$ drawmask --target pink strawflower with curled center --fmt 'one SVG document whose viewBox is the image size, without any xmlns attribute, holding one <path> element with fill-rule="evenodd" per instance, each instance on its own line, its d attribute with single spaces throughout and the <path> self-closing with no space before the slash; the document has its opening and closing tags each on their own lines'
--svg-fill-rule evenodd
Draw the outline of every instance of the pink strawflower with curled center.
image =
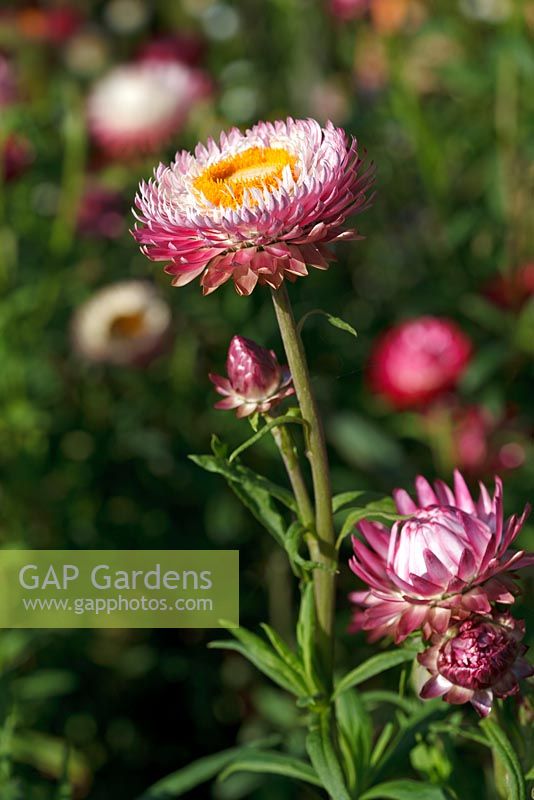
<svg viewBox="0 0 534 800">
<path fill-rule="evenodd" d="M 480 498 L 474 501 L 460 473 L 455 471 L 454 491 L 440 480 L 432 487 L 421 475 L 416 479 L 417 503 L 402 488 L 394 492 L 397 510 L 408 519 L 396 521 L 390 531 L 381 523 L 364 521 L 356 526 L 366 541 L 353 537 L 354 555 L 349 563 L 352 570 L 370 588 L 350 594 L 357 608 L 352 619 L 352 631 L 367 630 L 371 641 L 390 634 L 399 643 L 415 630 L 421 630 L 427 639 L 433 632 L 444 633 L 453 620 L 464 619 L 472 614 L 492 614 L 492 603 L 513 604 L 516 588 L 510 573 L 534 563 L 534 555 L 508 549 L 518 534 L 530 510 L 527 506 L 522 515 L 503 520 L 502 483 L 497 477 L 494 497 L 490 496 L 484 485 L 480 483 Z"/>
<path fill-rule="evenodd" d="M 494 697 L 504 698 L 519 692 L 519 680 L 534 674 L 534 670 L 523 657 L 528 648 L 521 643 L 524 633 L 524 623 L 513 619 L 510 614 L 497 614 L 492 618 L 473 617 L 450 629 L 445 635 L 436 637 L 432 646 L 418 656 L 418 662 L 431 673 L 431 677 L 425 682 L 420 691 L 420 695 L 424 700 L 442 696 L 445 701 L 452 704 L 471 703 L 482 718 L 490 713 Z"/>
<path fill-rule="evenodd" d="M 347 217 L 365 210 L 371 202 L 366 194 L 372 183 L 373 167 L 363 170 L 356 142 L 330 122 L 323 128 L 314 120 L 294 120 L 289 118 L 285 121 L 261 122 L 244 133 L 235 128 L 221 135 L 218 143 L 210 139 L 206 146 L 198 144 L 194 154 L 182 150 L 170 166 L 160 164 L 152 181 L 142 183 L 136 201 L 138 220 L 143 224 L 133 232 L 145 255 L 154 260 L 169 261 L 166 271 L 173 276 L 173 285 L 183 286 L 200 275 L 203 294 L 209 294 L 231 278 L 239 295 L 249 295 L 258 284 L 278 288 L 286 277 L 291 280 L 308 274 L 306 265 L 325 270 L 332 255 L 326 245 L 337 240 L 358 238 L 356 231 L 344 229 Z"/>
<path fill-rule="evenodd" d="M 97 81 L 89 95 L 87 103 L 87 115 L 89 128 L 94 139 L 100 146 L 113 155 L 128 155 L 152 151 L 163 145 L 182 128 L 194 105 L 209 92 L 208 81 L 203 73 L 177 61 L 169 62 L 149 60 L 117 67 Z"/>
<path fill-rule="evenodd" d="M 454 387 L 468 364 L 472 349 L 470 340 L 454 322 L 448 319 L 425 316 L 404 322 L 388 330 L 378 342 L 371 355 L 369 374 L 370 385 L 373 391 L 386 397 L 392 405 L 398 409 L 421 406 Z"/>
<path fill-rule="evenodd" d="M 275 407 L 285 398 L 295 393 L 288 367 L 281 367 L 274 352 L 262 347 L 253 341 L 244 337 L 234 336 L 230 344 L 227 357 L 227 378 L 214 374 L 208 375 L 218 393 L 224 396 L 223 400 L 217 402 L 214 408 L 227 410 L 236 408 L 236 417 L 242 418 L 257 412 L 264 413 Z"/>
</svg>

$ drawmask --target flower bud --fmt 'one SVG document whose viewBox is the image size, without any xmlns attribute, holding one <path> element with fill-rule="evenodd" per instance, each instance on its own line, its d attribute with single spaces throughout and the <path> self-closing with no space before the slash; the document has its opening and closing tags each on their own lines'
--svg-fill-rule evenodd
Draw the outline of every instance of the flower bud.
<svg viewBox="0 0 534 800">
<path fill-rule="evenodd" d="M 227 357 L 227 378 L 210 373 L 210 379 L 214 384 L 218 393 L 225 397 L 214 406 L 219 409 L 228 409 L 237 408 L 237 417 L 244 417 L 256 412 L 264 413 L 275 406 L 284 398 L 294 393 L 291 378 L 287 367 L 281 367 L 273 350 L 266 349 L 249 339 L 235 335 L 230 344 Z"/>
<path fill-rule="evenodd" d="M 524 623 L 517 621 L 508 614 L 497 614 L 492 618 L 473 617 L 450 629 L 444 636 L 437 638 L 433 646 L 418 656 L 418 662 L 430 672 L 431 676 L 422 687 L 420 694 L 424 700 L 442 696 L 446 702 L 453 704 L 471 703 L 483 718 L 490 713 L 494 697 L 504 698 L 519 691 L 518 681 L 533 674 L 534 670 L 523 657 L 528 648 L 521 643 L 524 633 Z"/>
</svg>

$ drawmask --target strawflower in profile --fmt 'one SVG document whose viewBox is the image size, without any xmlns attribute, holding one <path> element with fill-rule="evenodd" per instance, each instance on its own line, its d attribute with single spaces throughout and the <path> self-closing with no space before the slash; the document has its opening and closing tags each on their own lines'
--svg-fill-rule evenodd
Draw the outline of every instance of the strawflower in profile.
<svg viewBox="0 0 534 800">
<path fill-rule="evenodd" d="M 164 144 L 182 128 L 194 106 L 209 92 L 209 82 L 203 73 L 177 61 L 167 62 L 154 60 L 117 66 L 94 84 L 87 101 L 87 113 L 89 128 L 96 143 L 112 155 L 119 156 L 153 151 Z"/>
<path fill-rule="evenodd" d="M 200 276 L 203 293 L 209 294 L 231 279 L 239 295 L 249 295 L 258 284 L 278 289 L 285 278 L 292 280 L 308 274 L 307 265 L 325 270 L 332 255 L 327 246 L 334 241 L 359 238 L 355 230 L 346 228 L 347 217 L 365 210 L 370 204 L 368 192 L 372 183 L 373 167 L 363 168 L 356 141 L 329 122 L 323 127 L 313 119 L 297 120 L 289 118 L 285 121 L 261 122 L 243 133 L 235 128 L 221 135 L 218 143 L 210 139 L 205 146 L 199 144 L 193 153 L 179 151 L 173 164 L 157 166 L 153 180 L 142 183 L 136 201 L 140 225 L 133 233 L 148 258 L 169 262 L 165 270 L 173 276 L 173 285 L 182 286 Z"/>
<path fill-rule="evenodd" d="M 514 619 L 508 614 L 495 614 L 491 618 L 473 617 L 449 629 L 445 635 L 435 637 L 432 646 L 418 656 L 418 661 L 431 674 L 420 690 L 420 695 L 424 700 L 442 696 L 446 702 L 457 705 L 470 702 L 482 718 L 490 713 L 494 698 L 503 698 L 519 693 L 519 681 L 534 674 L 534 669 L 523 657 L 528 648 L 521 643 L 524 633 L 524 623 Z"/>
<path fill-rule="evenodd" d="M 209 376 L 216 389 L 224 398 L 215 404 L 215 408 L 224 410 L 236 409 L 236 417 L 243 418 L 257 412 L 265 413 L 275 407 L 285 398 L 295 393 L 288 367 L 280 366 L 274 350 L 268 350 L 249 339 L 235 335 L 231 341 L 227 356 L 227 378 L 212 373 Z"/>
<path fill-rule="evenodd" d="M 109 285 L 93 294 L 75 313 L 72 324 L 73 345 L 77 353 L 88 361 L 131 366 L 145 366 L 165 350 L 170 340 L 172 318 L 169 307 L 154 288 L 147 281 L 131 280 Z"/>
<path fill-rule="evenodd" d="M 374 392 L 383 396 L 396 408 L 401 409 L 422 406 L 454 387 L 468 364 L 472 349 L 470 340 L 452 319 L 423 316 L 402 323 L 388 330 L 377 343 L 370 357 L 369 378 L 370 386 Z"/>
<path fill-rule="evenodd" d="M 417 501 L 413 500 L 404 489 L 395 490 L 394 496 L 398 512 L 408 518 L 396 521 L 390 531 L 379 522 L 363 521 L 356 526 L 365 540 L 365 545 L 357 536 L 353 538 L 354 555 L 350 561 L 351 570 L 370 588 L 352 593 L 351 598 L 356 607 L 352 622 L 352 631 L 367 630 L 371 641 L 390 634 L 398 643 L 419 628 L 427 639 L 433 632 L 444 633 L 452 621 L 464 619 L 473 614 L 491 614 L 493 603 L 512 604 L 516 590 L 512 574 L 520 568 L 534 564 L 534 555 L 508 549 L 522 527 L 530 509 L 526 507 L 521 516 L 514 515 L 503 521 L 502 481 L 497 477 L 493 498 L 482 483 L 479 498 L 475 503 L 460 472 L 456 471 L 454 490 L 439 480 L 432 487 L 421 475 L 416 481 Z"/>
</svg>

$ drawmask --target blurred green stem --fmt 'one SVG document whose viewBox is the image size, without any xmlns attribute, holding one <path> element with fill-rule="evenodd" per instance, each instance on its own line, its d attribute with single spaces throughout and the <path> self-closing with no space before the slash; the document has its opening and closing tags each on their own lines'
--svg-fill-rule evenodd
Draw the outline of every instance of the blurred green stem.
<svg viewBox="0 0 534 800">
<path fill-rule="evenodd" d="M 53 253 L 60 254 L 67 252 L 71 246 L 74 235 L 80 198 L 83 186 L 86 148 L 85 116 L 81 99 L 78 92 L 73 85 L 69 85 L 65 88 L 64 97 L 65 110 L 62 128 L 64 148 L 61 188 L 58 211 L 51 233 L 50 246 Z"/>
<path fill-rule="evenodd" d="M 292 310 L 286 284 L 282 283 L 280 288 L 272 292 L 274 307 L 301 411 L 306 427 L 307 454 L 312 472 L 315 506 L 315 536 L 309 538 L 310 557 L 324 567 L 315 569 L 313 574 L 318 628 L 318 654 L 326 686 L 330 690 L 332 682 L 334 639 L 333 634 L 335 590 L 335 571 L 337 564 L 332 508 L 332 496 L 327 452 L 323 428 L 312 389 L 305 352 Z"/>
</svg>

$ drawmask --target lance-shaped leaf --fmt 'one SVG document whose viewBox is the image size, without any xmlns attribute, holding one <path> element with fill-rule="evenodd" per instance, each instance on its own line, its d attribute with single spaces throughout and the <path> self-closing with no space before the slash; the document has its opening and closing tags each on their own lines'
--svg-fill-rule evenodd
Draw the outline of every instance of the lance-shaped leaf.
<svg viewBox="0 0 534 800">
<path fill-rule="evenodd" d="M 240 653 L 273 681 L 286 690 L 300 697 L 307 695 L 307 690 L 302 672 L 297 670 L 291 666 L 273 650 L 269 644 L 258 636 L 243 628 L 231 628 L 230 631 L 237 640 L 217 641 L 209 643 L 208 647 L 215 649 L 223 649 L 232 650 Z"/>
<path fill-rule="evenodd" d="M 307 423 L 301 418 L 300 409 L 296 408 L 291 410 L 286 415 L 276 417 L 264 425 L 251 437 L 236 448 L 228 458 L 230 464 L 243 452 L 255 444 L 274 428 L 289 424 L 299 424 L 304 426 Z"/>
<path fill-rule="evenodd" d="M 357 332 L 354 327 L 347 322 L 338 317 L 334 316 L 327 312 L 321 309 L 313 309 L 308 312 L 299 320 L 298 327 L 300 333 L 306 321 L 311 317 L 316 315 L 320 315 L 325 317 L 330 325 L 346 332 L 357 338 Z"/>
<path fill-rule="evenodd" d="M 526 786 L 520 761 L 509 739 L 506 734 L 494 718 L 491 716 L 480 722 L 480 726 L 483 730 L 497 762 L 505 771 L 505 784 L 510 800 L 526 800 L 527 796 Z"/>
<path fill-rule="evenodd" d="M 313 585 L 311 581 L 306 581 L 301 590 L 301 600 L 297 625 L 297 640 L 299 649 L 299 653 L 303 663 L 306 678 L 309 689 L 313 692 L 321 692 L 322 688 L 317 673 L 315 662 L 316 618 L 315 602 Z"/>
<path fill-rule="evenodd" d="M 339 548 L 344 539 L 349 535 L 354 532 L 355 525 L 363 519 L 380 521 L 381 522 L 394 521 L 405 518 L 397 512 L 394 502 L 390 497 L 385 497 L 378 500 L 372 500 L 364 505 L 349 509 L 344 521 L 341 531 L 336 543 L 336 547 Z"/>
<path fill-rule="evenodd" d="M 306 747 L 313 766 L 322 784 L 332 798 L 336 800 L 351 800 L 341 765 L 332 742 L 330 713 L 325 712 L 315 717 L 306 740 Z"/>
<path fill-rule="evenodd" d="M 401 648 L 396 650 L 380 653 L 370 658 L 345 675 L 337 684 L 335 690 L 335 697 L 346 691 L 383 672 L 408 661 L 414 660 L 417 650 L 409 648 Z"/>
<path fill-rule="evenodd" d="M 444 793 L 439 787 L 411 780 L 396 780 L 377 785 L 367 790 L 360 796 L 359 800 L 446 800 Z"/>
<path fill-rule="evenodd" d="M 363 785 L 369 767 L 373 734 L 373 727 L 372 722 L 361 697 L 354 689 L 343 693 L 336 698 L 336 712 L 340 736 L 340 746 L 345 765 L 345 771 L 348 777 L 348 783 L 351 790 L 356 790 Z"/>
<path fill-rule="evenodd" d="M 220 775 L 220 781 L 237 772 L 248 772 L 264 774 L 274 774 L 302 781 L 315 786 L 323 786 L 314 770 L 309 764 L 294 757 L 282 753 L 257 751 L 244 754 L 231 763 Z"/>
</svg>

